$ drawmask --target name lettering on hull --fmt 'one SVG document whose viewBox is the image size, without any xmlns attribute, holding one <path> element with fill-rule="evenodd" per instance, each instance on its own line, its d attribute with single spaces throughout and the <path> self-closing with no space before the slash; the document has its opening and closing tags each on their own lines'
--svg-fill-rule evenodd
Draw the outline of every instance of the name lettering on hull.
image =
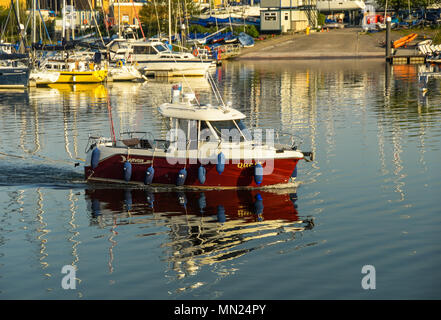
<svg viewBox="0 0 441 320">
<path fill-rule="evenodd" d="M 153 162 L 150 160 L 148 160 L 136 158 L 130 157 L 127 160 L 127 157 L 122 155 L 121 156 L 121 162 L 123 163 L 127 161 L 134 164 L 150 164 Z"/>
</svg>

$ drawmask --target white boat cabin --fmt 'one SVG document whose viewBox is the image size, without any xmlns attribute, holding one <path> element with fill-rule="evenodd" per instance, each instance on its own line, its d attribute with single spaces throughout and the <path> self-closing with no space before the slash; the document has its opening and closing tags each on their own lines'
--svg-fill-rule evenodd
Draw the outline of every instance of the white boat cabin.
<svg viewBox="0 0 441 320">
<path fill-rule="evenodd" d="M 168 121 L 170 136 L 168 140 L 172 141 L 171 148 L 192 150 L 199 149 L 204 143 L 213 143 L 217 145 L 222 142 L 235 143 L 252 140 L 242 120 L 246 117 L 243 113 L 228 106 L 195 105 L 190 102 L 194 99 L 194 94 L 186 94 L 182 102 L 167 103 L 163 104 L 159 107 L 159 111 Z M 185 146 L 179 145 L 173 145 L 173 143 L 185 143 Z"/>
<path fill-rule="evenodd" d="M 160 41 L 128 41 L 125 39 L 115 39 L 107 45 L 110 52 L 112 60 L 125 59 L 130 60 L 132 57 L 134 61 L 143 60 L 147 60 L 160 58 L 161 59 L 196 59 L 193 55 L 189 53 L 174 52 L 164 43 Z"/>
</svg>

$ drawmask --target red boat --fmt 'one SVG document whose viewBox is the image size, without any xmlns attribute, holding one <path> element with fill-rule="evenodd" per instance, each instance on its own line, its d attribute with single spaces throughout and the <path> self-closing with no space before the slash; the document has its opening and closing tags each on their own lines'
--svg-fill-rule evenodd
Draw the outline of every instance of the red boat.
<svg viewBox="0 0 441 320">
<path fill-rule="evenodd" d="M 312 160 L 313 156 L 312 152 L 303 152 L 298 150 L 293 140 L 288 144 L 275 143 L 275 139 L 282 137 L 267 129 L 265 144 L 260 131 L 255 130 L 254 135 L 243 125 L 244 114 L 228 105 L 213 106 L 194 103 L 195 98 L 194 94 L 181 95 L 181 89 L 175 86 L 172 92 L 172 102 L 163 104 L 158 108 L 161 115 L 167 119 L 170 129 L 165 139 L 155 139 L 150 132 L 126 132 L 126 139 L 117 140 L 100 137 L 90 137 L 87 154 L 85 173 L 86 180 L 93 181 L 154 185 L 171 185 L 204 188 L 235 188 L 240 187 L 253 188 L 292 183 L 296 175 L 296 165 L 300 159 Z"/>
</svg>

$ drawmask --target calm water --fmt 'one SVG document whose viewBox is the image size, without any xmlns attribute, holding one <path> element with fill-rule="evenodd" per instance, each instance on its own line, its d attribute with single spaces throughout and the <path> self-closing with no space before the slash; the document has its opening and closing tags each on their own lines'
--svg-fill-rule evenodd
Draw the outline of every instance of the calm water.
<svg viewBox="0 0 441 320">
<path fill-rule="evenodd" d="M 0 299 L 376 299 L 441 298 L 441 83 L 441 79 L 430 79 L 426 97 L 420 94 L 416 66 L 395 66 L 389 76 L 383 62 L 290 62 L 228 62 L 213 74 L 224 98 L 246 114 L 248 126 L 282 129 L 302 137 L 302 149 L 315 152 L 315 162 L 299 164 L 298 176 L 302 183 L 298 189 L 279 192 L 262 192 L 263 206 L 257 207 L 255 193 L 227 191 L 183 192 L 164 190 L 116 189 L 110 186 L 88 185 L 83 182 L 83 158 L 88 136 L 97 133 L 109 136 L 109 114 L 106 102 L 109 96 L 115 132 L 147 129 L 161 135 L 167 130 L 155 107 L 169 99 L 171 83 L 150 81 L 144 84 L 120 84 L 32 89 L 27 92 L 0 92 Z M 63 265 L 76 265 L 76 290 L 64 290 L 61 286 Z M 373 265 L 376 271 L 376 290 L 364 290 L 361 285 L 363 265 Z M 205 80 L 188 79 L 201 101 L 214 100 Z"/>
</svg>

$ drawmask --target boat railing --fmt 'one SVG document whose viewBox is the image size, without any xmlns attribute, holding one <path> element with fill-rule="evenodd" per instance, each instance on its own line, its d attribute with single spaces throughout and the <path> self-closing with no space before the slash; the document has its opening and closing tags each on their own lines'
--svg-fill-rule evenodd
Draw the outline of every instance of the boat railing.
<svg viewBox="0 0 441 320">
<path fill-rule="evenodd" d="M 287 146 L 291 149 L 295 150 L 296 149 L 301 145 L 302 141 L 302 139 L 298 136 L 294 134 L 277 130 L 275 132 L 275 138 L 274 145 L 277 147 L 282 147 Z"/>
<path fill-rule="evenodd" d="M 89 152 L 88 151 L 93 149 L 96 145 L 100 144 L 104 144 L 111 143 L 113 142 L 111 138 L 100 136 L 99 135 L 95 136 L 89 135 L 88 142 L 85 148 L 85 153 Z"/>
<path fill-rule="evenodd" d="M 130 148 L 149 149 L 161 149 L 167 151 L 172 141 L 164 139 L 155 139 L 154 135 L 150 132 L 142 131 L 129 131 L 120 133 L 121 139 L 116 142 L 119 143 L 123 143 L 118 145 L 123 146 Z"/>
</svg>

